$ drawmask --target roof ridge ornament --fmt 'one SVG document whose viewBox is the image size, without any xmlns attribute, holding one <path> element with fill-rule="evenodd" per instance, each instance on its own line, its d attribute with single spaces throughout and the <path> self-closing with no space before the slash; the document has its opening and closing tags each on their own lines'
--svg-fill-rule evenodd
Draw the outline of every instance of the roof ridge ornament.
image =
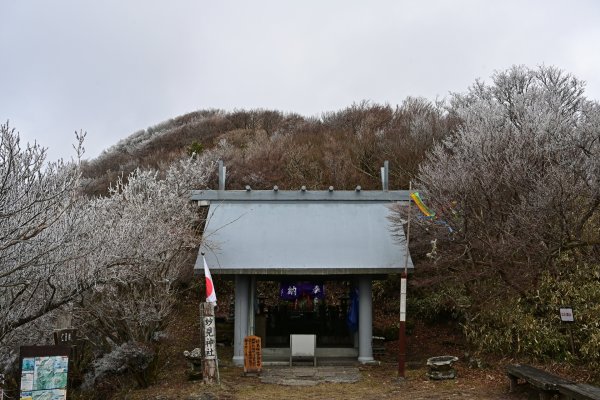
<svg viewBox="0 0 600 400">
<path fill-rule="evenodd" d="M 386 193 L 389 189 L 389 162 L 390 161 L 386 160 L 384 161 L 384 165 L 385 166 L 381 167 L 382 190 Z"/>
<path fill-rule="evenodd" d="M 218 163 L 218 178 L 219 190 L 225 190 L 226 174 L 226 168 L 224 165 L 223 160 L 219 160 Z"/>
</svg>

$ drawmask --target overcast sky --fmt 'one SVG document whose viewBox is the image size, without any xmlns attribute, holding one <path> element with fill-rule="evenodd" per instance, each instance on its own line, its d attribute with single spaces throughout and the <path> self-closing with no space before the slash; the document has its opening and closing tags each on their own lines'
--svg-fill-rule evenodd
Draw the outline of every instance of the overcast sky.
<svg viewBox="0 0 600 400">
<path fill-rule="evenodd" d="M 100 152 L 136 131 L 185 113 L 204 108 L 236 109 L 267 108 L 311 116 L 340 109 L 362 100 L 397 105 L 407 96 L 446 97 L 449 92 L 463 92 L 477 78 L 488 80 L 492 73 L 515 64 L 557 66 L 587 82 L 587 97 L 600 100 L 600 1 L 376 1 L 304 1 L 96 0 L 0 0 L 0 121 L 9 120 L 25 141 L 36 141 L 49 149 L 49 159 L 71 158 L 75 129 L 87 131 L 86 158 L 96 157 Z"/>
</svg>

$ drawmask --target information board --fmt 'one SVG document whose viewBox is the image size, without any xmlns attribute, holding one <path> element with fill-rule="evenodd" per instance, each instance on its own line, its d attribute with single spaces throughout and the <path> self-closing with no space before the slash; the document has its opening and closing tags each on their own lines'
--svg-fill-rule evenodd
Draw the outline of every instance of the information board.
<svg viewBox="0 0 600 400">
<path fill-rule="evenodd" d="M 560 313 L 561 321 L 564 322 L 574 322 L 574 318 L 573 309 L 569 306 L 562 306 L 564 307 L 560 307 Z"/>
<path fill-rule="evenodd" d="M 70 348 L 65 346 L 21 346 L 20 363 L 21 370 L 20 393 L 20 400 L 66 400 L 67 396 L 68 372 L 68 368 Z"/>
</svg>

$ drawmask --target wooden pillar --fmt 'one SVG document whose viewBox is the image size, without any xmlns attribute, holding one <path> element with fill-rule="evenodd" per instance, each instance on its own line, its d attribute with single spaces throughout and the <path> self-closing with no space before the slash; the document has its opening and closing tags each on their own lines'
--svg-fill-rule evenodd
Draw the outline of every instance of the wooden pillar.
<svg viewBox="0 0 600 400">
<path fill-rule="evenodd" d="M 218 378 L 218 367 L 216 345 L 216 321 L 214 311 L 214 304 L 205 302 L 200 304 L 201 336 L 201 345 L 203 365 L 203 379 L 205 383 L 214 383 Z"/>
</svg>

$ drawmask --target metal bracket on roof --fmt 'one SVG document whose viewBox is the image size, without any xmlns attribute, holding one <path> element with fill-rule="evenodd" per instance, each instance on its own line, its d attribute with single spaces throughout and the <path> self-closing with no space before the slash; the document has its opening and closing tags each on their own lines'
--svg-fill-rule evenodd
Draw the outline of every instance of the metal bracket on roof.
<svg viewBox="0 0 600 400">
<path fill-rule="evenodd" d="M 389 162 L 385 159 L 384 164 L 384 165 L 381 169 L 382 189 L 384 191 L 388 191 L 389 185 Z"/>
</svg>

